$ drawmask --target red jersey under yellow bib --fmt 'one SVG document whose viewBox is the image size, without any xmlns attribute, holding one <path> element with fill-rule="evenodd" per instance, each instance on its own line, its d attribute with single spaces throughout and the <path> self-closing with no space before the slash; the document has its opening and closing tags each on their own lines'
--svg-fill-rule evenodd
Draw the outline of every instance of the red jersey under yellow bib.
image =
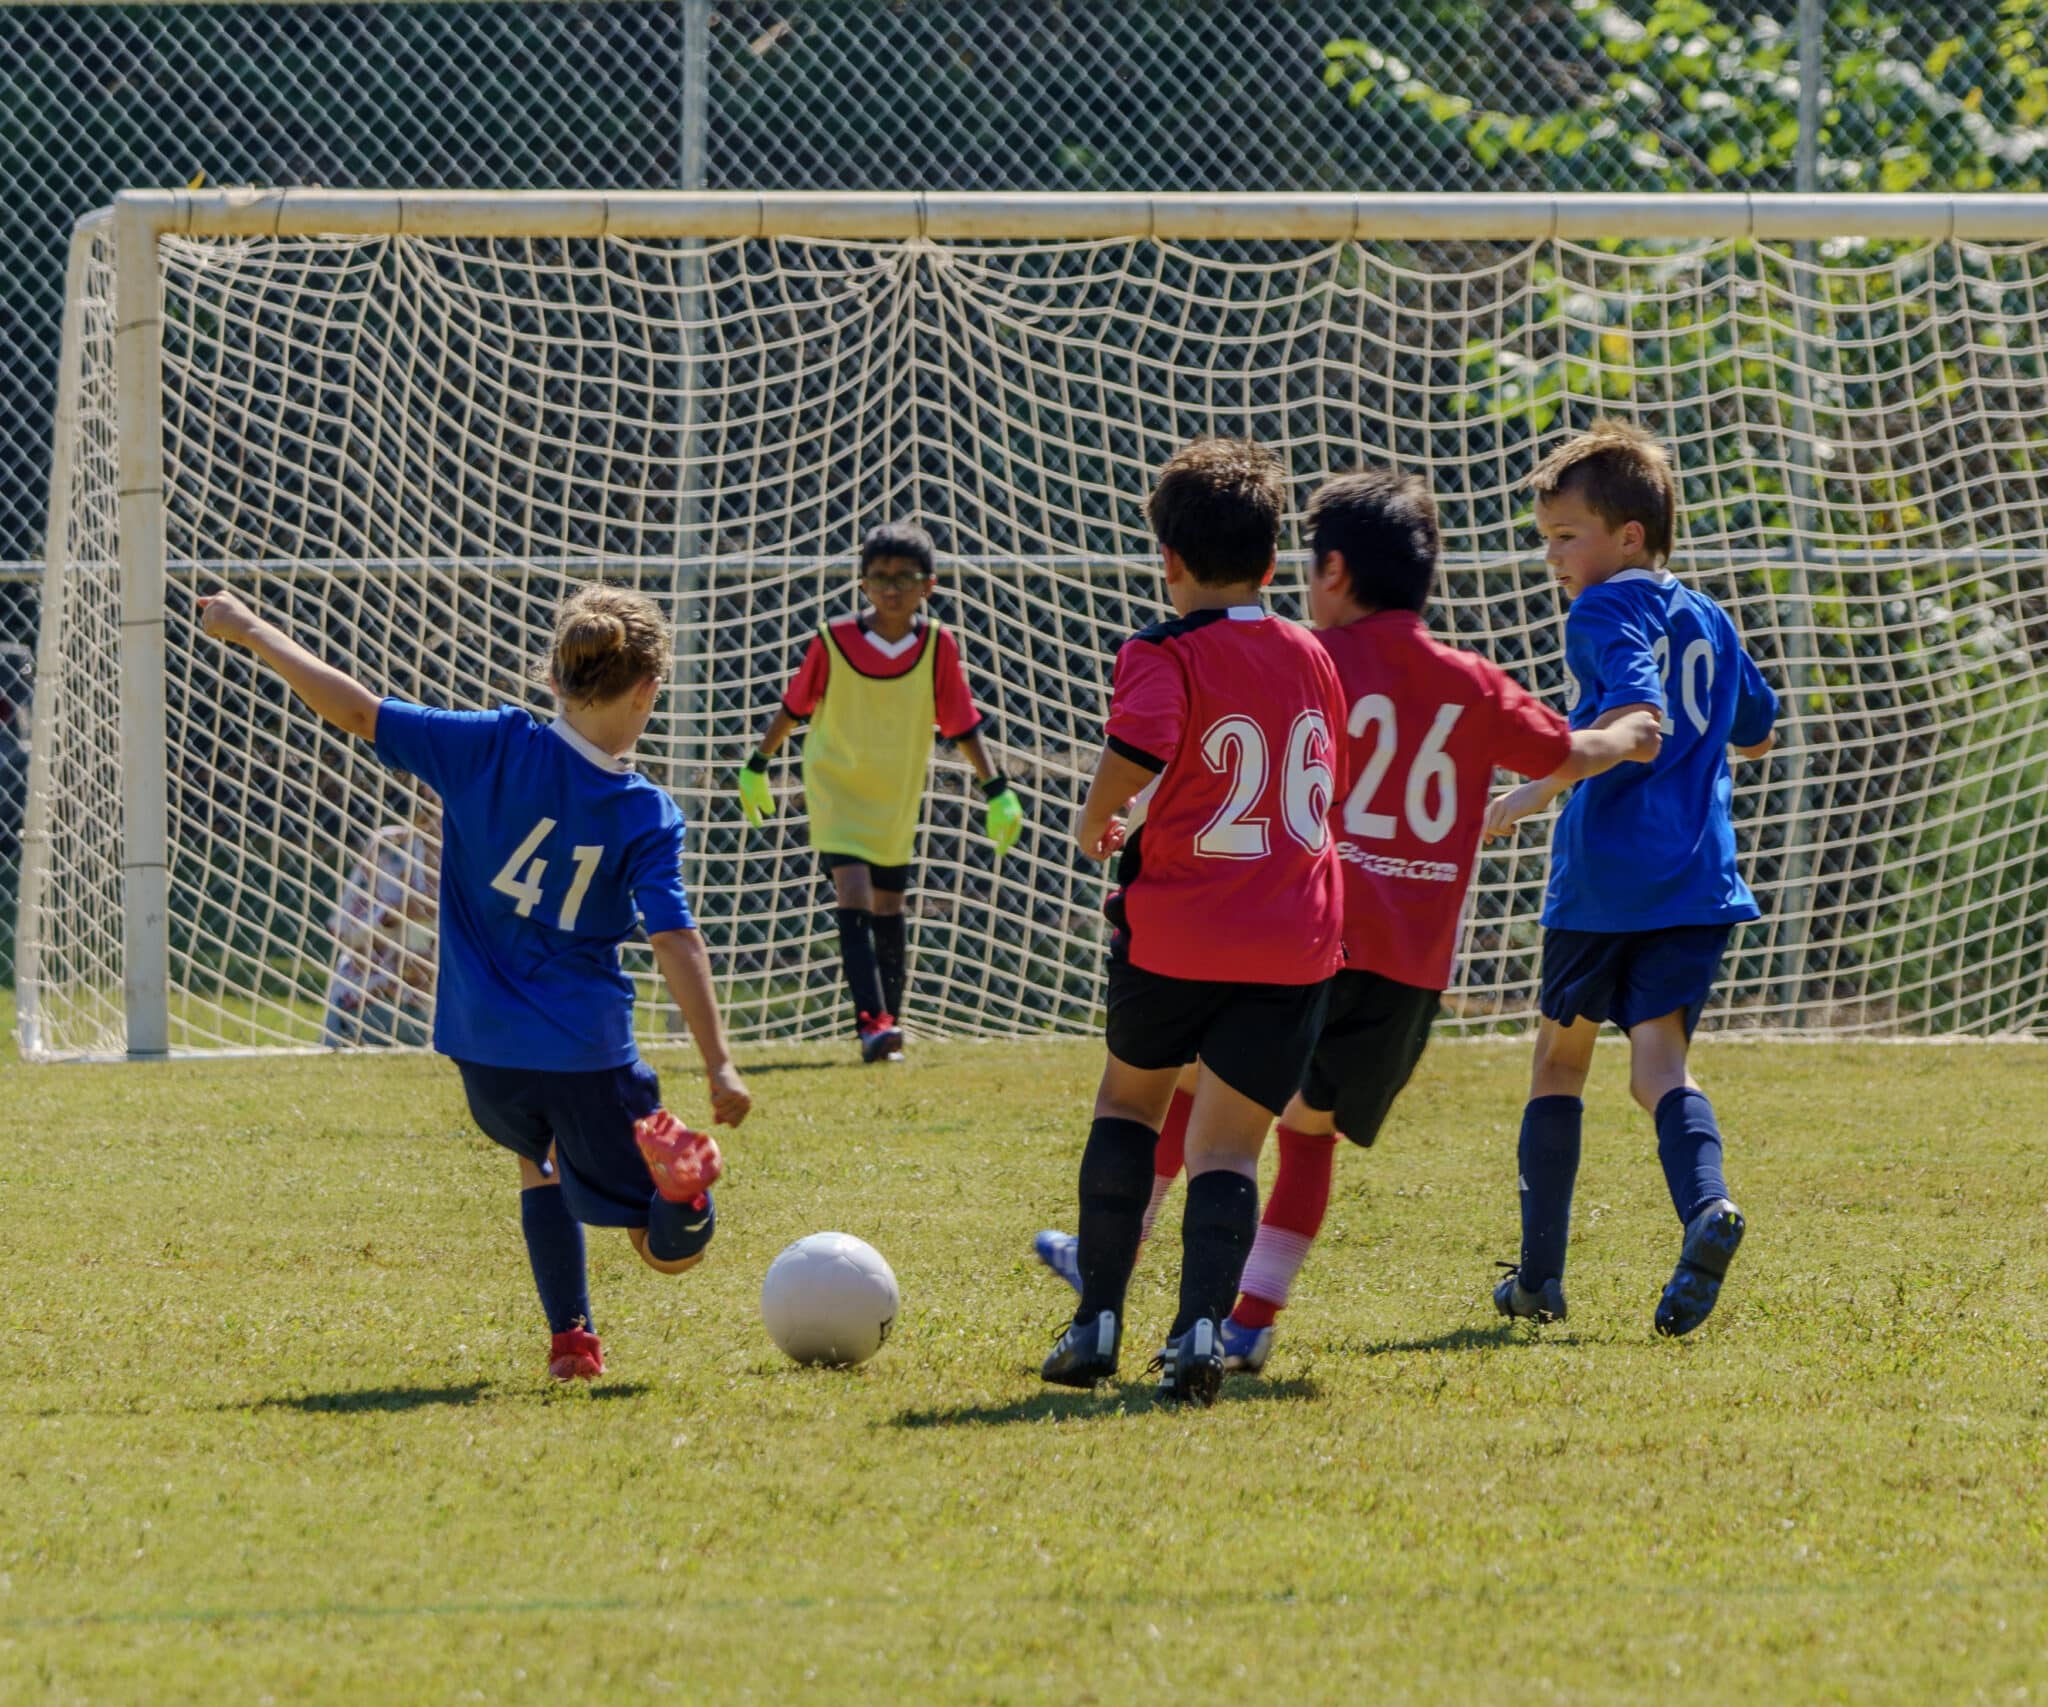
<svg viewBox="0 0 2048 1707">
<path fill-rule="evenodd" d="M 906 865 L 912 858 L 935 730 L 954 740 L 975 732 L 981 720 L 967 688 L 957 646 L 942 625 L 919 617 L 903 640 L 891 644 L 874 635 L 865 616 L 831 622 L 813 640 L 783 702 L 791 716 L 809 720 L 802 766 L 812 847 L 882 865 Z"/>
</svg>

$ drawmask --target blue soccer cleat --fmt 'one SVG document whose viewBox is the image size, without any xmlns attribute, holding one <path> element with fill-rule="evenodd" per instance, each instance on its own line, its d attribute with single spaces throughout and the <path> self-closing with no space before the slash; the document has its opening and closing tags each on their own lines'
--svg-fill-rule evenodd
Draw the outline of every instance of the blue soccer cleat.
<svg viewBox="0 0 2048 1707">
<path fill-rule="evenodd" d="M 1114 1312 L 1104 1310 L 1091 1320 L 1074 1320 L 1063 1331 L 1041 1367 L 1041 1376 L 1046 1382 L 1088 1389 L 1116 1375 L 1120 1338 L 1120 1324 Z"/>
<path fill-rule="evenodd" d="M 1498 1312 L 1505 1317 L 1526 1319 L 1541 1323 L 1564 1321 L 1568 1313 L 1561 1278 L 1548 1279 L 1533 1291 L 1523 1286 L 1518 1267 L 1508 1264 L 1500 1264 L 1509 1271 L 1493 1292 L 1493 1301 Z"/>
<path fill-rule="evenodd" d="M 1704 1207 L 1687 1227 L 1678 1265 L 1660 1297 L 1654 1320 L 1658 1335 L 1680 1337 L 1699 1327 L 1713 1311 L 1729 1267 L 1743 1239 L 1746 1221 L 1734 1203 L 1721 1198 Z"/>
<path fill-rule="evenodd" d="M 1214 1404 L 1225 1372 L 1221 1332 L 1214 1318 L 1197 1319 L 1185 1332 L 1169 1340 L 1149 1366 L 1157 1373 L 1156 1397 L 1165 1402 L 1189 1402 L 1206 1407 Z"/>
<path fill-rule="evenodd" d="M 1078 1295 L 1082 1289 L 1078 1266 L 1078 1241 L 1077 1236 L 1048 1228 L 1037 1233 L 1033 1240 L 1033 1254 L 1042 1265 L 1067 1283 Z"/>
<path fill-rule="evenodd" d="M 1276 1331 L 1272 1325 L 1256 1329 L 1240 1325 L 1227 1317 L 1221 1324 L 1221 1340 L 1223 1352 L 1223 1366 L 1226 1373 L 1260 1374 L 1269 1359 Z"/>
</svg>

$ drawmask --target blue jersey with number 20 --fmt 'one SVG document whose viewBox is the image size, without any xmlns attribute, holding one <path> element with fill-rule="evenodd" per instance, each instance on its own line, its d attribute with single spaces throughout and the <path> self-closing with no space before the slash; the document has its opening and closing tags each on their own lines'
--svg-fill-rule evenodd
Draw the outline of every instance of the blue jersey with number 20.
<svg viewBox="0 0 2048 1707">
<path fill-rule="evenodd" d="M 1543 924 L 1592 932 L 1632 932 L 1754 919 L 1759 910 L 1737 867 L 1727 746 L 1761 742 L 1774 724 L 1778 702 L 1720 606 L 1665 571 L 1627 570 L 1578 594 L 1566 619 L 1566 664 L 1579 690 L 1569 718 L 1573 730 L 1588 728 L 1610 709 L 1635 704 L 1654 704 L 1664 711 L 1662 752 L 1652 764 L 1624 763 L 1576 785 L 1556 825 Z"/>
<path fill-rule="evenodd" d="M 561 722 L 545 726 L 523 709 L 470 713 L 439 711 L 388 698 L 379 707 L 374 745 L 381 760 L 430 784 L 443 802 L 435 1047 L 450 1057 L 490 1066 L 585 1071 L 620 1066 L 637 1058 L 631 1025 L 632 985 L 620 969 L 617 948 L 641 920 L 649 933 L 694 927 L 680 872 L 684 820 L 668 794 Z"/>
</svg>

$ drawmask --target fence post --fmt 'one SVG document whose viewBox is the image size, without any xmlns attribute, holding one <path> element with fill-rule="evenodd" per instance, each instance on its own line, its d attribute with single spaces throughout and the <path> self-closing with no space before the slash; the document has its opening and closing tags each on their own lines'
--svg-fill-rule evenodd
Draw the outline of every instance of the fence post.
<svg viewBox="0 0 2048 1707">
<path fill-rule="evenodd" d="M 676 757 L 674 792 L 686 794 L 694 778 L 703 777 L 702 808 L 686 842 L 685 881 L 690 889 L 709 868 L 705 843 L 715 786 L 707 709 L 702 703 L 708 691 L 699 657 L 708 649 L 708 624 L 699 615 L 705 535 L 699 459 L 699 373 L 708 300 L 703 240 L 685 239 L 678 259 L 682 329 L 678 408 L 680 468 L 678 474 L 675 562 L 671 580 L 674 645 L 667 696 Z M 711 0 L 684 0 L 678 187 L 687 192 L 707 188 Z M 670 1036 L 680 1039 L 687 1031 L 680 1013 L 658 987 L 655 998 L 668 1009 Z"/>
<path fill-rule="evenodd" d="M 131 1059 L 168 1055 L 167 732 L 165 686 L 165 540 L 162 393 L 162 292 L 158 248 L 165 198 L 161 192 L 124 192 L 116 201 L 115 335 L 119 473 L 118 513 L 120 603 L 123 932 L 122 965 L 128 1054 Z"/>
<path fill-rule="evenodd" d="M 1806 707 L 1819 686 L 1814 650 L 1814 615 L 1810 571 L 1812 542 L 1818 539 L 1820 515 L 1813 470 L 1816 430 L 1808 373 L 1817 340 L 1806 284 L 1817 253 L 1810 238 L 1794 244 L 1793 292 L 1795 331 L 1791 388 L 1793 419 L 1789 596 L 1795 621 L 1785 635 L 1785 668 L 1791 741 L 1786 744 L 1786 785 L 1792 802 L 1785 833 L 1782 876 L 1774 932 L 1777 950 L 1776 1000 L 1791 1027 L 1805 1028 L 1805 961 L 1818 850 L 1815 840 L 1826 824 L 1824 793 L 1811 777 L 1813 745 L 1804 728 Z M 1804 195 L 1819 191 L 1820 98 L 1825 69 L 1823 0 L 1799 0 L 1797 15 L 1799 83 L 1795 186 Z"/>
</svg>

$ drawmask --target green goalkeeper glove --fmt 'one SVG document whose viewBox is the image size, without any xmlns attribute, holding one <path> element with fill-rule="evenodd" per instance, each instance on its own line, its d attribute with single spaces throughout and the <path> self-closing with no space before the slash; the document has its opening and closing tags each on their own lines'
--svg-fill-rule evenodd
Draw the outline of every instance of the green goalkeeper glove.
<svg viewBox="0 0 2048 1707">
<path fill-rule="evenodd" d="M 738 791 L 744 815 L 751 826 L 760 827 L 774 810 L 774 801 L 766 773 L 768 761 L 766 755 L 757 751 L 739 772 Z"/>
<path fill-rule="evenodd" d="M 980 785 L 986 799 L 985 818 L 986 831 L 999 859 L 1011 850 L 1019 838 L 1023 825 L 1023 810 L 1020 798 L 1006 779 L 998 775 L 984 780 Z"/>
</svg>

